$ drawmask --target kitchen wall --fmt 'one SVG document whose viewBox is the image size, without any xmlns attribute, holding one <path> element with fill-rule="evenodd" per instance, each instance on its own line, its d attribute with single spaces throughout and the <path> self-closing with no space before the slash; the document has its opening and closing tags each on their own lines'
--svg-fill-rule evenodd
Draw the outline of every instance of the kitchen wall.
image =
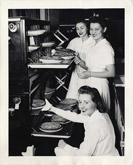
<svg viewBox="0 0 133 165">
<path fill-rule="evenodd" d="M 8 12 L 8 16 L 10 17 L 14 17 L 21 16 L 28 17 L 34 19 L 40 19 L 40 9 L 9 9 Z"/>
</svg>

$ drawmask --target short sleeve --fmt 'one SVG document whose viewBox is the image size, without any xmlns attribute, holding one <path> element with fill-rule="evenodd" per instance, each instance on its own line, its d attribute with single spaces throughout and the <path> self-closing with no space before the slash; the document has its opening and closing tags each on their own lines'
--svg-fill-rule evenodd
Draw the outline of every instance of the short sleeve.
<svg viewBox="0 0 133 165">
<path fill-rule="evenodd" d="M 77 45 L 79 45 L 79 38 L 75 37 L 77 38 L 72 39 L 69 43 L 67 47 L 67 49 L 71 49 L 72 50 L 77 51 Z"/>
<path fill-rule="evenodd" d="M 68 45 L 67 48 L 68 49 L 73 49 L 73 40 L 71 40 Z"/>
<path fill-rule="evenodd" d="M 76 43 L 76 38 L 72 39 L 69 43 L 67 47 L 67 49 L 71 49 L 74 50 L 74 47 Z"/>
<path fill-rule="evenodd" d="M 105 65 L 110 65 L 115 63 L 114 58 L 114 51 L 110 44 L 107 44 L 105 48 L 104 49 L 104 53 L 105 59 L 104 57 L 105 63 Z"/>
</svg>

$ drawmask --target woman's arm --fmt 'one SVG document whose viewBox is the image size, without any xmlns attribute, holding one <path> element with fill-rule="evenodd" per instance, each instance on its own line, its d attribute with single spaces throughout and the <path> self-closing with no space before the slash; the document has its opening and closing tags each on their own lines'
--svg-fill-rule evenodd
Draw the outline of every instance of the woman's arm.
<svg viewBox="0 0 133 165">
<path fill-rule="evenodd" d="M 75 64 L 79 65 L 81 67 L 86 70 L 89 68 L 87 67 L 85 61 L 81 60 L 79 56 L 80 55 L 77 55 L 74 60 Z"/>
<path fill-rule="evenodd" d="M 93 77 L 106 78 L 115 77 L 115 68 L 114 64 L 110 64 L 112 65 L 108 65 L 106 66 L 106 70 L 103 72 L 90 72 L 91 76 Z"/>
<path fill-rule="evenodd" d="M 66 111 L 55 107 L 51 107 L 50 111 L 51 111 L 65 118 L 74 122 L 83 123 L 84 123 L 86 119 L 87 118 L 83 116 L 83 115 L 75 113 L 76 112 Z"/>
<path fill-rule="evenodd" d="M 90 118 L 88 117 L 90 116 L 83 116 L 82 114 L 78 114 L 74 112 L 72 112 L 68 110 L 69 111 L 65 110 L 67 111 L 51 106 L 53 105 L 46 99 L 45 100 L 46 104 L 44 106 L 41 111 L 50 111 L 55 113 L 65 118 L 74 122 L 83 123 Z"/>
<path fill-rule="evenodd" d="M 81 79 L 85 79 L 89 77 L 104 78 L 105 78 L 115 77 L 115 68 L 114 64 L 110 64 L 112 65 L 107 65 L 106 68 L 106 70 L 101 72 L 93 72 L 88 70 L 83 72 L 81 73 L 83 74 L 79 74 L 79 76 Z"/>
</svg>

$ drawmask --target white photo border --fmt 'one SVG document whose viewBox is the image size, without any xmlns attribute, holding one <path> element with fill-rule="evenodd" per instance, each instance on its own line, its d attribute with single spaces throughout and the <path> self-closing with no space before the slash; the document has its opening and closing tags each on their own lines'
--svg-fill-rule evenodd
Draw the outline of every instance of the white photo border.
<svg viewBox="0 0 133 165">
<path fill-rule="evenodd" d="M 133 165 L 133 157 L 132 159 L 133 151 L 133 109 L 132 111 L 133 103 L 132 99 L 133 97 L 132 90 L 133 88 L 131 84 L 133 84 L 132 64 L 133 60 L 132 50 L 133 48 L 133 38 L 132 34 L 133 24 L 133 0 L 74 0 L 59 0 L 53 1 L 55 0 L 19 0 L 21 1 L 15 0 L 1 0 L 1 23 L 0 30 L 1 34 L 0 47 L 0 89 L 0 144 L 0 164 L 5 165 L 18 165 L 25 164 L 39 165 L 43 164 L 47 165 L 61 165 L 59 164 L 68 165 L 90 165 L 88 164 L 95 165 Z M 99 8 L 121 8 L 125 9 L 125 135 L 125 156 L 115 157 L 117 156 L 111 157 L 88 157 L 84 156 L 76 157 L 69 157 L 65 156 L 59 157 L 9 157 L 8 154 L 8 117 L 7 119 L 8 113 L 8 29 L 8 9 L 26 9 L 26 8 L 30 9 L 59 8 L 90 8 L 94 9 Z"/>
</svg>

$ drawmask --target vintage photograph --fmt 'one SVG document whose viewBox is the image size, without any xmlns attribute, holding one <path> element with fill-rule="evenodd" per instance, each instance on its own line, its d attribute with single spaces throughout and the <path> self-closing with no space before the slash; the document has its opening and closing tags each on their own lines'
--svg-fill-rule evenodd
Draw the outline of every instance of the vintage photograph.
<svg viewBox="0 0 133 165">
<path fill-rule="evenodd" d="M 5 165 L 39 165 L 43 164 L 48 165 L 110 165 L 132 165 L 133 161 L 132 157 L 133 153 L 133 138 L 132 85 L 132 64 L 133 58 L 132 54 L 133 4 L 133 0 L 105 0 L 97 1 L 99 0 L 67 0 L 64 2 L 60 0 L 56 0 L 56 2 L 43 0 L 27 0 L 15 1 L 5 0 L 0 3 L 1 10 L 0 25 L 1 40 L 0 41 L 0 88 L 0 164 Z"/>
<path fill-rule="evenodd" d="M 97 0 L 48 0 L 21 0 L 19 1 L 1 0 L 0 7 L 0 72 L 0 164 L 5 165 L 86 165 L 133 165 L 133 115 L 132 88 L 133 80 L 132 76 L 133 48 L 132 44 L 133 42 L 132 32 L 133 26 L 133 0 Z"/>
<path fill-rule="evenodd" d="M 49 8 L 31 9 L 8 8 L 8 88 L 8 157 L 17 156 L 34 156 L 92 156 L 117 156 L 121 157 L 125 156 L 125 64 L 125 8 L 86 8 Z"/>
</svg>

